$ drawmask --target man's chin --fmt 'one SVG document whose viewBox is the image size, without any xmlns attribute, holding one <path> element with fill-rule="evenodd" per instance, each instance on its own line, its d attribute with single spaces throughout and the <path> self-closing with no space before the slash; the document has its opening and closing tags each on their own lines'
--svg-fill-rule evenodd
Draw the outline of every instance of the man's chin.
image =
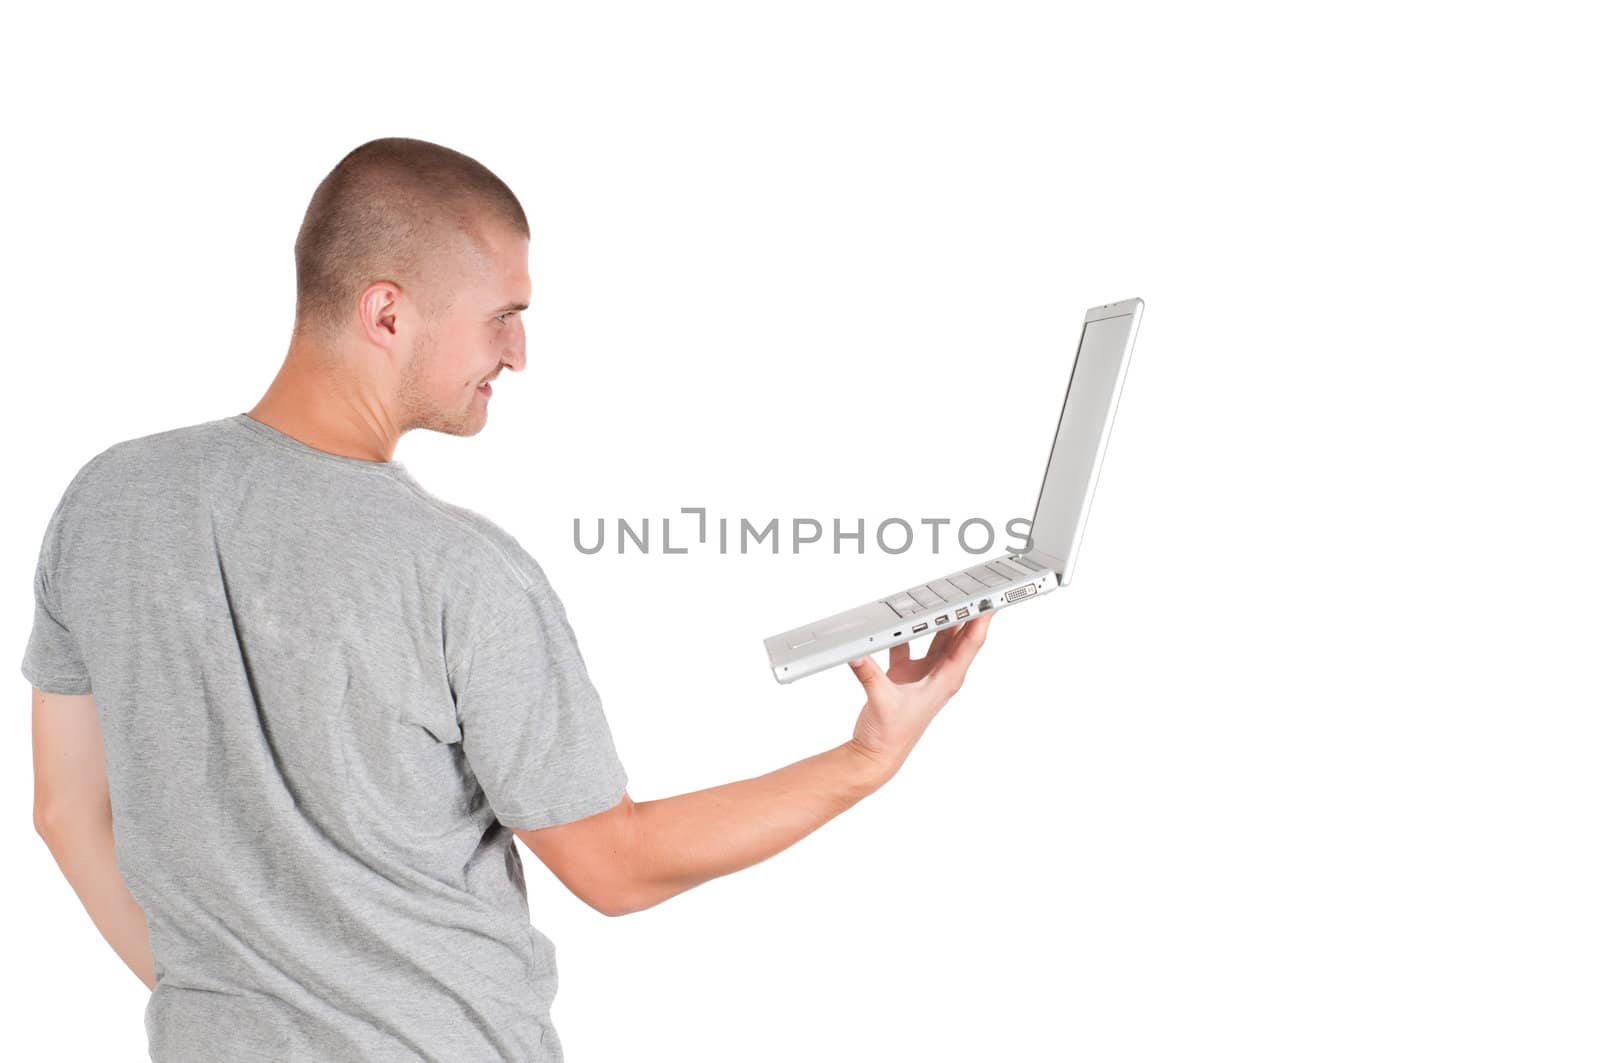
<svg viewBox="0 0 1600 1063">
<path fill-rule="evenodd" d="M 429 431 L 460 437 L 471 437 L 479 434 L 486 425 L 487 417 L 486 410 L 468 410 L 462 412 L 458 419 L 450 419 L 440 416 L 434 416 L 417 426 Z"/>
<path fill-rule="evenodd" d="M 479 416 L 469 419 L 463 423 L 455 425 L 445 431 L 452 435 L 465 438 L 473 437 L 480 433 L 486 425 L 487 417 Z"/>
</svg>

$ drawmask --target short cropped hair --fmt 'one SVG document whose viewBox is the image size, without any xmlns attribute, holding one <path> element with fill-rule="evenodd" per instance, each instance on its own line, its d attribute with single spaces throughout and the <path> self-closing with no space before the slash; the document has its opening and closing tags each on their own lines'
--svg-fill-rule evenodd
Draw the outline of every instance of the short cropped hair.
<svg viewBox="0 0 1600 1063">
<path fill-rule="evenodd" d="M 475 159 L 440 145 L 408 137 L 374 139 L 350 151 L 323 179 L 312 196 L 295 243 L 296 287 L 295 331 L 331 339 L 350 317 L 359 293 L 376 281 L 389 280 L 416 295 L 430 319 L 449 307 L 454 295 L 438 283 L 440 269 L 476 245 L 472 235 L 483 222 L 496 223 L 526 238 L 530 229 L 519 200 L 502 180 Z"/>
</svg>

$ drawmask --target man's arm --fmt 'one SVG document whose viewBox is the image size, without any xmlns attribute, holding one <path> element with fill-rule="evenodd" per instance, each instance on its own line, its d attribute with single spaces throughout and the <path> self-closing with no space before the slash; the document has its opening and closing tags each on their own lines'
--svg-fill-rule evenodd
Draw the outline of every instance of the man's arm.
<svg viewBox="0 0 1600 1063">
<path fill-rule="evenodd" d="M 122 959 L 153 992 L 156 985 L 146 915 L 126 886 L 116 862 L 110 798 L 97 710 L 92 695 L 62 695 L 33 688 L 32 717 L 35 787 L 34 824 L 100 933 Z"/>
<path fill-rule="evenodd" d="M 677 796 L 639 803 L 632 808 L 633 872 L 620 915 L 649 908 L 706 881 L 750 867 L 791 846 L 878 788 L 886 779 L 882 766 L 851 741 L 761 776 Z"/>
<path fill-rule="evenodd" d="M 868 697 L 850 741 L 765 775 L 691 793 L 634 804 L 627 796 L 613 809 L 571 824 L 516 833 L 570 890 L 604 914 L 619 915 L 644 910 L 704 882 L 751 866 L 789 847 L 886 783 L 897 771 L 934 716 L 959 688 L 992 620 L 992 613 L 936 634 L 924 658 L 910 660 L 908 645 L 892 647 L 887 675 L 868 657 L 850 662 Z"/>
</svg>

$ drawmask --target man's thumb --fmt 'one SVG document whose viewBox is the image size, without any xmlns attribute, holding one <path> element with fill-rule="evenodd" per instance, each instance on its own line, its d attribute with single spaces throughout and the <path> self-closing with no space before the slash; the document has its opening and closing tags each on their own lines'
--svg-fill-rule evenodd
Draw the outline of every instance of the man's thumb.
<svg viewBox="0 0 1600 1063">
<path fill-rule="evenodd" d="M 869 696 L 884 686 L 888 680 L 877 663 L 869 654 L 862 657 L 849 661 L 849 665 Z"/>
</svg>

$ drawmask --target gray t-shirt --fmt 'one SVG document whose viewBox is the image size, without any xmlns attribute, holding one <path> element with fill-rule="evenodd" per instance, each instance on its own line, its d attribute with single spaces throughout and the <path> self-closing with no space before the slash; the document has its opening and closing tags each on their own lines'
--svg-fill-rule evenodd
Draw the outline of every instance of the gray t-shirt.
<svg viewBox="0 0 1600 1063">
<path fill-rule="evenodd" d="M 478 513 L 435 499 L 397 462 L 372 462 L 325 453 L 241 414 L 114 444 L 88 461 L 73 479 L 46 527 L 35 578 L 36 612 L 21 671 L 40 690 L 93 694 L 102 726 L 119 869 L 148 917 L 157 985 L 144 1014 L 151 1058 L 159 1063 L 395 1061 L 561 1061 L 563 1051 L 548 1014 L 558 986 L 553 942 L 531 925 L 521 861 L 510 827 L 536 829 L 580 819 L 616 806 L 628 781 L 562 606 L 539 566 L 512 536 Z"/>
</svg>

